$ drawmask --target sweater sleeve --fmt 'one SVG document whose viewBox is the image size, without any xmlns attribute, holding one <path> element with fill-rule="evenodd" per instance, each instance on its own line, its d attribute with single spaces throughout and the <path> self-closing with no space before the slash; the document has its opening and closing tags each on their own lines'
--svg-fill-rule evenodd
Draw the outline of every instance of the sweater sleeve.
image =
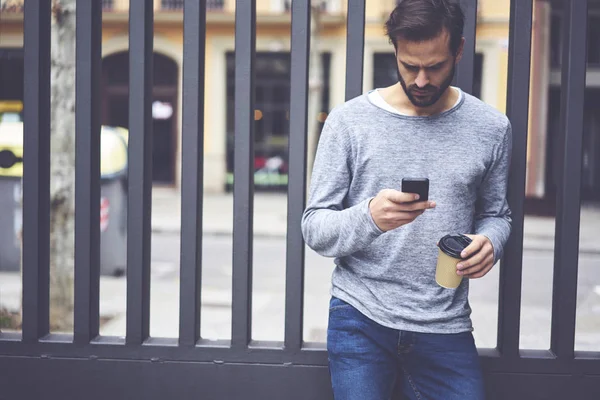
<svg viewBox="0 0 600 400">
<path fill-rule="evenodd" d="M 327 257 L 343 257 L 354 253 L 363 249 L 384 232 L 379 229 L 372 218 L 369 207 L 371 198 L 366 198 L 353 206 L 345 208 L 344 202 L 352 180 L 352 150 L 347 136 L 336 127 L 334 122 L 328 119 L 325 124 L 319 142 L 313 167 L 308 203 L 302 217 L 302 231 L 306 244 L 318 253 Z"/>
<path fill-rule="evenodd" d="M 475 225 L 475 233 L 486 236 L 492 243 L 494 250 L 494 264 L 502 258 L 504 248 L 511 232 L 511 212 L 507 200 L 507 185 L 511 159 L 512 145 L 512 132 L 510 123 L 509 121 L 503 139 L 495 148 L 491 164 L 483 180 L 478 192 Z"/>
</svg>

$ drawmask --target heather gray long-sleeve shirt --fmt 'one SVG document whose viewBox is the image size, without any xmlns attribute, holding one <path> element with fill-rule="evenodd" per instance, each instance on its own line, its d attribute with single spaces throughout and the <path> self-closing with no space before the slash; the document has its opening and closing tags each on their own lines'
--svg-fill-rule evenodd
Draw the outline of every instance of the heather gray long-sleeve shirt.
<svg viewBox="0 0 600 400">
<path fill-rule="evenodd" d="M 375 322 L 394 329 L 434 333 L 457 333 L 472 330 L 471 311 L 468 301 L 468 279 L 464 279 L 458 289 L 446 289 L 436 285 L 435 274 L 438 253 L 437 240 L 449 233 L 482 234 L 489 238 L 494 248 L 495 262 L 499 260 L 511 229 L 510 210 L 506 200 L 507 181 L 511 150 L 511 126 L 506 116 L 472 96 L 465 93 L 459 103 L 443 113 L 430 117 L 404 116 L 387 111 L 371 103 L 366 93 L 335 108 L 328 117 L 320 139 L 314 164 L 308 203 L 302 219 L 302 230 L 306 243 L 319 254 L 335 258 L 331 294 L 349 303 Z M 438 207 L 427 211 L 411 223 L 384 233 L 376 225 L 370 213 L 369 202 L 380 190 L 389 188 L 400 190 L 403 177 L 427 177 L 430 181 L 429 199 L 436 201 Z"/>
</svg>

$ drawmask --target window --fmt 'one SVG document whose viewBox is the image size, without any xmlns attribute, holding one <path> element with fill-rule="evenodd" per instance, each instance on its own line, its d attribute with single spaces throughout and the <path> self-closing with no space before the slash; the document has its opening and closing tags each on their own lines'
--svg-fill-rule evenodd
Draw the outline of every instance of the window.
<svg viewBox="0 0 600 400">
<path fill-rule="evenodd" d="M 588 29 L 587 38 L 587 64 L 593 66 L 600 67 L 600 14 L 589 12 L 587 24 Z M 564 17 L 562 13 L 554 13 L 551 19 L 551 31 L 550 56 L 551 66 L 556 68 L 560 66 L 562 62 L 562 50 L 563 46 L 562 39 L 562 33 L 564 28 L 563 17 Z"/>
<path fill-rule="evenodd" d="M 23 101 L 24 97 L 24 89 L 23 85 L 24 79 L 24 53 L 22 48 L 0 48 L 0 101 L 5 100 L 10 100 Z"/>
<path fill-rule="evenodd" d="M 562 47 L 561 43 L 562 19 L 559 15 L 553 15 L 551 19 L 551 29 L 550 27 L 551 37 L 550 51 L 551 65 L 554 66 L 559 66 L 561 63 L 561 53 Z"/>
<path fill-rule="evenodd" d="M 587 60 L 588 64 L 600 66 L 600 15 L 590 15 L 588 19 L 587 47 Z"/>
<path fill-rule="evenodd" d="M 373 88 L 380 88 L 390 86 L 398 82 L 398 76 L 396 59 L 394 53 L 374 53 L 374 65 Z"/>
<path fill-rule="evenodd" d="M 290 116 L 291 61 L 289 52 L 257 52 L 255 62 L 254 150 L 255 184 L 257 190 L 272 190 L 281 191 L 287 189 L 288 147 Z M 226 105 L 227 153 L 227 191 L 232 189 L 234 163 L 235 115 L 235 53 L 229 51 L 226 55 L 227 75 L 226 87 L 227 92 Z M 317 123 L 318 130 L 322 129 L 324 121 L 328 111 L 329 99 L 329 83 L 330 53 L 323 53 L 322 58 L 323 85 L 321 96 L 321 112 L 312 123 Z"/>
</svg>

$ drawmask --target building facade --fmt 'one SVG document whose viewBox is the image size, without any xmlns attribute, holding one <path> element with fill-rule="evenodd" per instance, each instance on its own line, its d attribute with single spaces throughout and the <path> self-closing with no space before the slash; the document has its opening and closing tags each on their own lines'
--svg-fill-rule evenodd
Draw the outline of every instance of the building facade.
<svg viewBox="0 0 600 400">
<path fill-rule="evenodd" d="M 291 0 L 257 0 L 255 147 L 256 190 L 286 190 L 287 147 L 289 130 Z M 535 0 L 534 13 L 527 185 L 526 194 L 536 209 L 538 203 L 552 204 L 554 196 L 553 182 L 560 157 L 557 128 L 560 103 L 560 2 Z M 207 0 L 205 87 L 205 189 L 214 192 L 230 190 L 232 182 L 233 159 L 234 49 L 235 0 Z M 181 184 L 181 92 L 183 53 L 183 0 L 155 0 L 154 75 L 154 141 L 153 176 L 155 185 L 178 189 Z M 510 0 L 479 0 L 473 94 L 503 112 L 506 108 Z M 128 0 L 104 0 L 102 52 L 103 60 L 102 106 L 103 124 L 128 127 Z M 316 99 L 317 106 L 309 117 L 318 130 L 333 107 L 344 102 L 347 0 L 323 0 L 319 5 L 319 27 L 316 42 L 321 71 Z M 589 62 L 584 159 L 583 172 L 585 200 L 600 201 L 600 123 L 592 109 L 600 104 L 600 37 L 600 19 L 590 22 L 588 53 Z M 366 0 L 365 48 L 363 91 L 397 82 L 393 48 L 384 35 L 383 25 L 396 0 Z M 22 100 L 22 47 L 23 39 L 22 14 L 15 0 L 4 0 L 0 26 L 0 100 Z M 590 18 L 598 18 L 591 6 Z"/>
</svg>

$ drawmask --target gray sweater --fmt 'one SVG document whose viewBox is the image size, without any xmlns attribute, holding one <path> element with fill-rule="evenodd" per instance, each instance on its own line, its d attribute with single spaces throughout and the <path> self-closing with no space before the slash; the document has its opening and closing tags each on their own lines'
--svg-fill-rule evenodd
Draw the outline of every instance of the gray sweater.
<svg viewBox="0 0 600 400">
<path fill-rule="evenodd" d="M 506 116 L 472 96 L 465 93 L 462 100 L 451 109 L 434 116 L 422 117 L 394 114 L 371 103 L 366 93 L 335 108 L 327 118 L 319 143 L 313 169 L 309 199 L 302 220 L 302 231 L 307 245 L 323 256 L 334 257 L 336 266 L 333 273 L 331 294 L 349 303 L 375 322 L 394 329 L 430 333 L 457 333 L 472 330 L 471 311 L 468 301 L 468 279 L 464 279 L 458 289 L 446 289 L 436 285 L 435 274 L 438 253 L 437 240 L 449 233 L 483 234 L 490 239 L 494 248 L 495 263 L 500 259 L 511 229 L 510 210 L 506 200 L 507 182 L 511 151 L 511 126 Z M 429 199 L 437 202 L 437 207 L 427 211 L 413 222 L 385 233 L 378 228 L 370 214 L 369 202 L 381 189 L 401 189 L 402 177 L 427 177 L 430 181 Z"/>
</svg>

